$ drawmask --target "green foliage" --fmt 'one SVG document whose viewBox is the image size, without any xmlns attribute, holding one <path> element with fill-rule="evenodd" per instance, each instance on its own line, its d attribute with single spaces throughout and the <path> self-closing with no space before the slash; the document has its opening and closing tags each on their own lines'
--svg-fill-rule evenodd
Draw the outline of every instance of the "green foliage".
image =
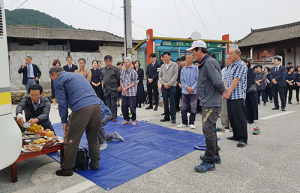
<svg viewBox="0 0 300 193">
<path fill-rule="evenodd" d="M 42 27 L 49 27 L 62 28 L 73 29 L 73 27 L 62 22 L 60 20 L 42 12 L 36 10 L 28 9 L 19 9 L 11 11 L 5 9 L 6 20 L 6 24 L 9 25 L 24 25 Z"/>
</svg>

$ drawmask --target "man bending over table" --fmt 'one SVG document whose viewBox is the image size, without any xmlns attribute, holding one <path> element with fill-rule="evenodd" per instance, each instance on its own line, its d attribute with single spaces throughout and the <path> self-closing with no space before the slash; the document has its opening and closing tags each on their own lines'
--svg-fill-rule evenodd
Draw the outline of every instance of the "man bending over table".
<svg viewBox="0 0 300 193">
<path fill-rule="evenodd" d="M 29 95 L 28 95 L 22 99 L 20 103 L 17 107 L 16 109 L 17 121 L 19 125 L 19 126 L 23 127 L 24 126 L 24 122 L 29 122 L 32 127 L 35 123 L 42 126 L 45 129 L 50 129 L 54 131 L 50 121 L 49 116 L 51 106 L 50 102 L 48 98 L 42 95 L 43 93 L 43 87 L 37 84 L 35 85 L 31 85 L 28 90 Z M 22 114 L 22 113 L 24 109 L 25 114 L 25 118 Z"/>
</svg>

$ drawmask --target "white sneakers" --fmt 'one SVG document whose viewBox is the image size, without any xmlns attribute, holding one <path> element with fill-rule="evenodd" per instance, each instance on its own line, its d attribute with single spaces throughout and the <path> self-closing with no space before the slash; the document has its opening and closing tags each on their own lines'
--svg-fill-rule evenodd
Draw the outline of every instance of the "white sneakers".
<svg viewBox="0 0 300 193">
<path fill-rule="evenodd" d="M 193 124 L 191 124 L 190 127 L 191 129 L 195 129 L 195 125 Z"/>
<path fill-rule="evenodd" d="M 185 125 L 181 123 L 182 124 L 176 126 L 179 128 L 188 127 L 188 125 Z"/>
<path fill-rule="evenodd" d="M 177 128 L 182 128 L 187 127 L 189 126 L 182 123 L 179 125 L 177 125 Z M 191 124 L 190 127 L 191 129 L 195 129 L 195 125 L 193 124 Z"/>
<path fill-rule="evenodd" d="M 53 107 L 57 109 L 58 109 L 58 105 L 54 106 Z"/>
</svg>

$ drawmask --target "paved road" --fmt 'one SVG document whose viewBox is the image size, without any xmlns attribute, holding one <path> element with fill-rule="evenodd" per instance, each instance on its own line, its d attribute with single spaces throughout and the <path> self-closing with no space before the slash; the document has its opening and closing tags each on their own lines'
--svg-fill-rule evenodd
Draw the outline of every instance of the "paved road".
<svg viewBox="0 0 300 193">
<path fill-rule="evenodd" d="M 222 164 L 216 166 L 216 170 L 202 174 L 195 172 L 193 168 L 200 163 L 199 156 L 204 153 L 201 151 L 194 151 L 173 161 L 113 189 L 110 192 L 210 192 L 300 192 L 299 176 L 300 166 L 298 147 L 300 147 L 299 136 L 299 123 L 300 105 L 296 105 L 294 100 L 294 104 L 288 105 L 285 112 L 279 111 L 272 111 L 273 104 L 268 103 L 266 106 L 259 105 L 259 114 L 260 120 L 251 125 L 248 124 L 248 130 L 249 140 L 247 148 L 236 148 L 237 142 L 229 141 L 224 138 L 232 135 L 232 133 L 219 134 L 221 150 L 220 154 L 222 160 Z M 11 183 L 10 178 L 10 167 L 6 168 L 0 171 L 0 192 L 18 192 L 22 193 L 43 192 L 107 192 L 105 190 L 77 174 L 70 177 L 58 177 L 53 173 L 59 169 L 59 164 L 49 157 L 45 155 L 18 163 L 18 175 L 19 181 L 15 183 Z M 150 117 L 154 118 L 151 122 L 174 129 L 178 129 L 170 123 L 160 123 L 162 108 L 155 112 L 151 110 L 146 111 L 144 108 L 137 110 L 137 118 Z M 202 133 L 202 129 L 200 121 L 200 116 L 197 116 L 194 130 L 187 128 L 184 129 L 197 133 Z M 51 109 L 51 121 L 55 123 L 60 121 L 57 109 Z M 259 136 L 252 136 L 252 128 L 257 126 L 262 129 Z M 177 123 L 180 124 L 180 116 L 177 112 Z M 217 124 L 220 126 L 220 119 Z"/>
</svg>

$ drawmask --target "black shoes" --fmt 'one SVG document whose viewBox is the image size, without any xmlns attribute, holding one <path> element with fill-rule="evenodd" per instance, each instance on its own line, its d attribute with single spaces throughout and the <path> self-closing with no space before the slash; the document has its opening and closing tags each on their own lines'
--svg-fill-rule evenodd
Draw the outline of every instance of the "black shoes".
<svg viewBox="0 0 300 193">
<path fill-rule="evenodd" d="M 288 104 L 292 104 L 291 100 L 290 102 L 289 100 Z"/>
<path fill-rule="evenodd" d="M 172 120 L 171 122 L 172 124 L 176 124 L 176 120 Z"/>
<path fill-rule="evenodd" d="M 266 106 L 266 102 L 264 102 L 264 106 Z"/>
<path fill-rule="evenodd" d="M 232 136 L 230 137 L 226 137 L 227 140 L 233 140 L 238 141 Z"/>
<path fill-rule="evenodd" d="M 163 115 L 165 115 L 165 113 L 160 114 Z"/>
<path fill-rule="evenodd" d="M 146 109 L 146 110 L 153 109 L 153 106 L 149 105 Z"/>
<path fill-rule="evenodd" d="M 247 120 L 247 123 L 251 124 L 255 123 L 251 120 Z"/>
<path fill-rule="evenodd" d="M 274 106 L 276 107 L 272 108 L 272 110 L 279 110 L 279 107 Z"/>
<path fill-rule="evenodd" d="M 282 107 L 282 111 L 285 111 L 285 107 Z"/>
<path fill-rule="evenodd" d="M 160 122 L 165 122 L 170 121 L 170 119 L 161 119 Z"/>
<path fill-rule="evenodd" d="M 157 111 L 158 107 L 156 106 L 155 105 L 154 111 Z"/>
<path fill-rule="evenodd" d="M 89 164 L 90 168 L 94 170 L 98 170 L 99 168 L 99 161 L 97 160 L 91 160 Z"/>
<path fill-rule="evenodd" d="M 237 147 L 243 148 L 244 147 L 248 144 L 242 141 L 238 141 L 240 142 L 237 144 Z"/>
<path fill-rule="evenodd" d="M 73 169 L 62 169 L 57 171 L 56 170 L 56 175 L 59 176 L 72 176 L 73 174 Z"/>
</svg>

